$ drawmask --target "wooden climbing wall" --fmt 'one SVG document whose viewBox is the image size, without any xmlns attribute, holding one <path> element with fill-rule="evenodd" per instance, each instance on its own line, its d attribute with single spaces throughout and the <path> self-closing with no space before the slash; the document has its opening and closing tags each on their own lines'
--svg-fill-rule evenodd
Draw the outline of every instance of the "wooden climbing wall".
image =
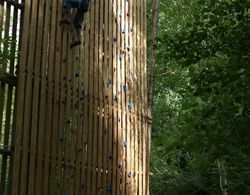
<svg viewBox="0 0 250 195">
<path fill-rule="evenodd" d="M 29 195 L 37 195 L 58 194 L 62 195 L 121 194 L 133 194 L 145 195 L 149 194 L 148 181 L 149 148 L 147 86 L 146 47 L 146 0 L 91 0 L 90 11 L 85 15 L 86 23 L 81 33 L 82 42 L 80 46 L 71 49 L 70 44 L 74 39 L 75 31 L 72 25 L 63 27 L 58 24 L 62 16 L 63 0 L 24 0 L 23 32 L 20 59 L 20 70 L 18 75 L 17 108 L 12 194 Z"/>
</svg>

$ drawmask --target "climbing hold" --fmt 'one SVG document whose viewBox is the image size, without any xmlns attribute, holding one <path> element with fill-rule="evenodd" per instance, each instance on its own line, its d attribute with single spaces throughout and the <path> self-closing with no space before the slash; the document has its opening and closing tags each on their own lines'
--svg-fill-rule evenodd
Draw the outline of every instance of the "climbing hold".
<svg viewBox="0 0 250 195">
<path fill-rule="evenodd" d="M 68 195 L 68 192 L 63 192 L 63 195 Z"/>
<path fill-rule="evenodd" d="M 68 78 L 65 76 L 64 75 L 63 80 L 66 80 Z"/>
<path fill-rule="evenodd" d="M 119 163 L 117 167 L 120 169 L 121 167 L 122 169 L 122 163 Z"/>
<path fill-rule="evenodd" d="M 116 36 L 115 38 L 114 36 L 114 42 L 118 41 L 117 40 Z"/>
<path fill-rule="evenodd" d="M 84 100 L 84 96 L 80 96 L 80 100 L 83 101 Z"/>
<path fill-rule="evenodd" d="M 122 17 L 122 12 L 120 12 L 119 17 Z"/>
<path fill-rule="evenodd" d="M 131 26 L 130 31 L 131 32 L 135 31 L 134 30 Z"/>
<path fill-rule="evenodd" d="M 127 12 L 126 15 L 129 16 L 129 12 Z"/>
<path fill-rule="evenodd" d="M 130 51 L 130 46 L 127 46 L 127 50 Z"/>
<path fill-rule="evenodd" d="M 124 30 L 123 28 L 122 33 L 125 33 L 125 29 Z"/>
<path fill-rule="evenodd" d="M 132 103 L 128 103 L 128 109 L 131 110 L 133 106 Z"/>
<path fill-rule="evenodd" d="M 64 140 L 64 135 L 65 134 L 61 133 L 59 135 L 59 140 L 62 141 Z"/>
<path fill-rule="evenodd" d="M 121 53 L 124 54 L 126 53 L 126 50 L 125 49 L 121 49 Z"/>
<path fill-rule="evenodd" d="M 128 172 L 128 177 L 131 177 L 132 176 L 131 172 Z"/>
<path fill-rule="evenodd" d="M 112 155 L 109 155 L 109 160 L 112 160 L 113 156 L 112 158 Z"/>
<path fill-rule="evenodd" d="M 70 119 L 67 119 L 66 122 L 67 123 L 69 124 L 71 121 Z"/>
<path fill-rule="evenodd" d="M 112 192 L 112 185 L 110 183 L 108 186 L 108 191 L 111 192 Z"/>
<path fill-rule="evenodd" d="M 81 187 L 82 188 L 86 187 L 85 186 L 82 182 Z"/>
<path fill-rule="evenodd" d="M 127 141 L 125 141 L 123 143 L 125 148 L 126 146 L 127 148 Z"/>
<path fill-rule="evenodd" d="M 112 80 L 110 78 L 107 83 L 107 85 L 108 85 L 112 84 Z"/>
<path fill-rule="evenodd" d="M 84 113 L 82 111 L 80 114 L 80 117 L 83 117 L 84 115 Z"/>
<path fill-rule="evenodd" d="M 125 92 L 127 91 L 127 87 L 125 83 L 123 86 L 124 93 Z"/>
<path fill-rule="evenodd" d="M 122 53 L 120 53 L 119 55 L 119 59 L 121 62 L 122 58 Z"/>
<path fill-rule="evenodd" d="M 117 101 L 118 100 L 117 95 L 114 95 L 114 101 Z"/>
<path fill-rule="evenodd" d="M 67 62 L 67 58 L 66 57 L 63 59 L 63 63 L 66 63 Z"/>
<path fill-rule="evenodd" d="M 79 72 L 75 72 L 75 76 L 77 79 L 80 75 L 80 73 Z"/>
<path fill-rule="evenodd" d="M 108 130 L 105 128 L 104 131 L 105 136 L 106 135 Z"/>
</svg>

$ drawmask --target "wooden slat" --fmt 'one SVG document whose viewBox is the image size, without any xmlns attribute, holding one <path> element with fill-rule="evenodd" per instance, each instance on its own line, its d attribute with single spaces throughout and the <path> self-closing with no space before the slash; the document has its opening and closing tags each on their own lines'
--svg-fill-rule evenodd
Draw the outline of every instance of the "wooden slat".
<svg viewBox="0 0 250 195">
<path fill-rule="evenodd" d="M 99 59 L 98 68 L 98 77 L 99 75 L 98 82 L 98 89 L 99 109 L 98 130 L 97 143 L 96 147 L 98 151 L 96 154 L 96 157 L 98 165 L 98 170 L 96 182 L 96 194 L 102 194 L 103 186 L 103 178 L 104 170 L 103 172 L 100 170 L 104 169 L 105 170 L 103 166 L 103 154 L 104 150 L 103 144 L 105 137 L 104 122 L 103 117 L 104 119 L 103 114 L 105 115 L 104 107 L 103 102 L 104 92 L 105 94 L 104 83 L 105 69 L 108 68 L 103 66 L 104 59 L 103 52 L 104 54 L 103 48 L 105 43 L 104 42 L 104 38 L 103 34 L 104 28 L 104 16 L 103 14 L 105 6 L 104 7 L 104 3 L 103 0 L 99 1 L 99 7 L 100 13 L 98 17 L 99 22 L 98 27 L 99 25 L 99 38 L 98 43 L 99 47 L 98 52 L 98 61 Z"/>
<path fill-rule="evenodd" d="M 33 67 L 35 59 L 34 60 L 35 52 L 36 31 L 37 15 L 37 2 L 33 2 L 32 5 L 31 10 L 32 18 L 31 16 L 30 27 L 30 34 L 29 49 L 27 65 L 27 73 L 26 86 L 29 90 L 25 90 L 25 101 L 24 116 L 23 135 L 23 140 L 22 138 L 23 145 L 21 171 L 20 191 L 20 195 L 26 195 L 28 192 L 28 185 L 27 185 L 29 181 L 28 174 L 29 153 L 28 152 L 29 148 L 29 144 L 31 137 L 31 125 L 30 121 L 33 118 L 31 114 L 32 106 L 31 101 L 32 103 L 33 85 L 32 78 L 32 74 L 34 70 Z"/>
<path fill-rule="evenodd" d="M 49 32 L 50 10 L 50 2 L 47 2 L 44 6 L 44 10 L 43 14 L 44 16 L 43 21 L 44 21 L 42 30 L 43 28 L 42 46 L 43 44 L 42 51 L 43 49 L 42 56 L 40 73 L 39 77 L 41 78 L 40 89 L 39 115 L 38 134 L 39 139 L 37 145 L 38 143 L 37 149 L 38 153 L 37 158 L 41 160 L 44 155 L 45 151 L 46 119 L 47 112 L 46 107 L 46 100 L 48 92 L 46 89 L 47 87 L 47 68 L 48 54 L 47 52 L 49 40 L 48 37 Z M 36 193 L 37 195 L 41 195 L 42 193 L 43 185 L 42 187 L 44 174 L 44 161 L 40 160 L 38 160 L 36 166 L 36 176 L 35 187 Z"/>
<path fill-rule="evenodd" d="M 30 156 L 29 173 L 28 177 L 29 179 L 28 190 L 28 194 L 30 195 L 35 193 L 35 169 L 36 163 L 37 143 L 37 139 L 38 131 L 37 133 L 38 120 L 39 116 L 38 115 L 38 108 L 39 104 L 38 103 L 40 98 L 39 97 L 39 78 L 38 80 L 40 74 L 41 58 L 42 41 L 42 31 L 38 31 L 36 39 L 36 48 L 34 68 L 34 79 L 34 89 L 33 93 L 32 112 L 31 133 Z M 39 30 L 40 29 L 42 29 L 43 23 L 43 15 L 38 15 L 38 19 L 37 21 Z M 41 0 L 39 3 L 39 8 L 38 12 L 44 9 L 44 1 Z"/>
<path fill-rule="evenodd" d="M 55 144 L 51 142 L 53 138 L 52 139 L 53 133 L 52 129 L 53 119 L 53 104 L 54 78 L 55 70 L 54 68 L 55 58 L 54 54 L 56 49 L 55 47 L 55 43 L 56 25 L 57 27 L 56 19 L 56 15 L 57 5 L 55 0 L 51 2 L 51 7 L 50 20 L 51 24 L 49 32 L 48 51 L 47 73 L 48 85 L 48 93 L 46 101 L 46 109 L 47 111 L 46 120 L 45 139 L 44 149 L 45 153 L 43 182 L 42 193 L 45 194 L 49 194 L 50 171 L 50 165 L 49 161 L 51 154 L 51 147 Z"/>
<path fill-rule="evenodd" d="M 82 145 L 83 151 L 82 161 L 81 176 L 81 194 L 87 194 L 87 170 L 85 165 L 87 165 L 87 153 L 88 155 L 87 149 L 88 127 L 88 118 L 89 98 L 85 98 L 89 96 L 88 88 L 89 90 L 89 66 L 93 66 L 89 64 L 89 58 L 90 52 L 89 54 L 90 38 L 90 13 L 89 11 L 86 15 L 86 24 L 84 34 L 84 52 L 83 57 L 84 57 L 83 61 L 84 69 L 84 79 L 83 88 L 84 104 L 83 119 L 84 117 L 83 124 L 83 141 Z"/>
<path fill-rule="evenodd" d="M 52 134 L 52 138 L 51 142 L 52 146 L 51 153 L 52 157 L 51 158 L 51 167 L 49 185 L 49 193 L 51 194 L 55 194 L 60 193 L 57 191 L 58 185 L 58 179 L 57 175 L 59 170 L 57 165 L 56 164 L 56 158 L 59 157 L 58 153 L 62 151 L 58 149 L 60 144 L 60 140 L 58 138 L 61 131 L 59 129 L 59 115 L 62 103 L 60 101 L 60 92 L 61 70 L 63 65 L 62 60 L 62 46 L 63 46 L 61 42 L 62 38 L 62 29 L 59 25 L 59 22 L 62 16 L 62 7 L 60 1 L 56 1 L 57 3 L 56 8 L 58 12 L 55 19 L 56 20 L 55 24 L 56 30 L 56 38 L 54 43 L 55 45 L 54 60 L 55 58 L 54 65 L 55 70 L 53 82 L 54 80 L 54 88 L 53 107 L 54 105 L 53 113 Z"/>
<path fill-rule="evenodd" d="M 94 100 L 99 100 L 99 96 L 98 87 L 99 84 L 98 79 L 99 71 L 98 67 L 99 61 L 99 41 L 99 0 L 96 0 L 94 9 L 95 14 L 94 19 L 94 34 L 95 34 L 93 42 L 94 44 L 94 54 L 93 73 L 93 79 L 94 77 L 93 86 L 93 96 Z M 100 151 L 97 152 L 98 146 L 98 142 L 97 144 L 98 138 L 98 105 L 99 101 L 94 101 L 93 114 L 93 123 L 94 121 L 92 128 L 93 135 L 92 152 L 93 154 L 92 159 L 92 163 L 91 163 L 93 167 L 92 174 L 91 190 L 89 191 L 93 194 L 96 194 L 97 185 L 96 176 L 97 176 L 95 168 L 98 166 L 97 157 L 97 153 L 102 152 Z"/>
<path fill-rule="evenodd" d="M 87 153 L 87 167 L 89 167 L 87 170 L 87 184 L 86 188 L 87 188 L 86 194 L 93 193 L 91 192 L 93 172 L 94 171 L 96 170 L 91 169 L 93 162 L 93 129 L 94 123 L 93 125 L 94 116 L 93 118 L 94 112 L 94 72 L 95 68 L 94 51 L 95 35 L 94 37 L 95 19 L 95 1 L 91 1 L 91 7 L 90 26 L 90 34 L 89 61 L 90 66 L 89 67 L 89 92 L 88 94 L 90 98 L 89 101 L 89 109 L 88 113 L 89 117 L 88 120 L 88 124 Z"/>
</svg>

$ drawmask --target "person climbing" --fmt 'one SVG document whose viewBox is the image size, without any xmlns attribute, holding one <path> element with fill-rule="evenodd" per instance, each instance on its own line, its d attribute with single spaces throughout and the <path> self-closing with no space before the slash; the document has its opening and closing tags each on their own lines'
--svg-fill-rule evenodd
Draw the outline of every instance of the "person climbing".
<svg viewBox="0 0 250 195">
<path fill-rule="evenodd" d="M 60 20 L 60 25 L 68 25 L 71 23 L 69 17 L 70 9 L 73 8 L 77 8 L 77 11 L 73 21 L 74 26 L 76 30 L 76 40 L 75 40 L 71 43 L 70 47 L 73 48 L 73 47 L 81 44 L 81 40 L 80 36 L 83 20 L 84 22 L 84 16 L 87 11 L 88 11 L 89 5 L 89 0 L 64 0 L 64 6 L 63 17 L 61 21 Z"/>
</svg>

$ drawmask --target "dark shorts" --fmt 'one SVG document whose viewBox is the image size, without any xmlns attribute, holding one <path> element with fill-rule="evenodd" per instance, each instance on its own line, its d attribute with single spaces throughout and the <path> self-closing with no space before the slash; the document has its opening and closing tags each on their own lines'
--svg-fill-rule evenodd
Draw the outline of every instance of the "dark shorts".
<svg viewBox="0 0 250 195">
<path fill-rule="evenodd" d="M 88 9 L 88 1 L 86 0 L 64 0 L 64 7 L 65 9 L 74 8 Z M 87 11 L 86 9 L 85 13 Z"/>
</svg>

